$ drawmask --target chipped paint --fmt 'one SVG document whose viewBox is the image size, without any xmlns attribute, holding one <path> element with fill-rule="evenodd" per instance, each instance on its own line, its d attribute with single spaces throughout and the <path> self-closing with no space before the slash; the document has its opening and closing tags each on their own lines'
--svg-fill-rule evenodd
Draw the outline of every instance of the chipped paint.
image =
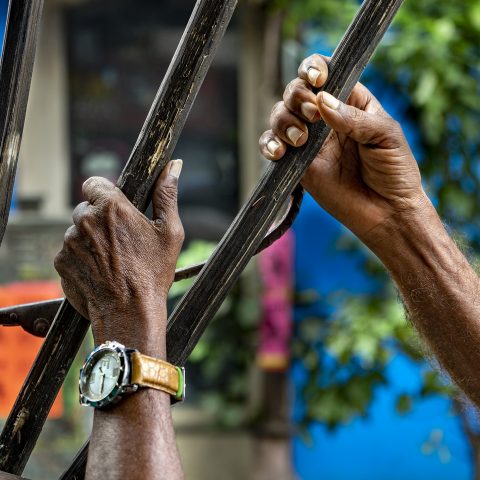
<svg viewBox="0 0 480 480">
<path fill-rule="evenodd" d="M 17 131 L 9 134 L 9 135 L 5 144 L 6 148 L 2 157 L 2 172 L 5 167 L 10 170 L 12 166 L 16 163 L 20 146 L 21 135 Z"/>
<path fill-rule="evenodd" d="M 159 142 L 153 155 L 149 158 L 148 163 L 148 175 L 151 176 L 155 170 L 161 157 L 162 157 L 163 153 L 169 144 L 171 140 L 172 136 L 172 131 L 173 127 L 170 127 L 165 136 Z"/>
<path fill-rule="evenodd" d="M 21 440 L 21 430 L 25 424 L 28 419 L 30 414 L 28 410 L 24 408 L 22 408 L 19 413 L 14 423 L 12 433 L 12 437 L 18 436 L 18 441 L 20 444 Z"/>
</svg>

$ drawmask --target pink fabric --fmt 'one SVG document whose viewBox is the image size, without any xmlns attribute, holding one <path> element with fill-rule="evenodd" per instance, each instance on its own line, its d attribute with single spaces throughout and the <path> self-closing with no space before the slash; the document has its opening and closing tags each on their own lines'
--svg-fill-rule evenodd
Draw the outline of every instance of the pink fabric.
<svg viewBox="0 0 480 480">
<path fill-rule="evenodd" d="M 290 356 L 290 342 L 292 330 L 292 319 L 293 315 L 292 300 L 294 284 L 294 235 L 290 229 L 284 236 L 260 254 L 259 263 L 260 274 L 263 286 L 262 301 L 262 318 L 260 328 L 260 338 L 257 355 L 257 360 L 260 367 L 266 370 L 283 370 L 288 368 Z"/>
</svg>

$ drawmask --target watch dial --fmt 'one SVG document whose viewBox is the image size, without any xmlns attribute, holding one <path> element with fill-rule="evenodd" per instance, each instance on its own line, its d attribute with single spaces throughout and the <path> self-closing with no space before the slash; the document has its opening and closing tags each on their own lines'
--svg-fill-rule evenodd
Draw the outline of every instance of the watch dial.
<svg viewBox="0 0 480 480">
<path fill-rule="evenodd" d="M 96 401 L 101 400 L 110 394 L 117 384 L 118 379 L 120 375 L 120 361 L 118 355 L 113 352 L 107 351 L 92 362 L 91 367 L 86 373 L 83 384 L 83 393 L 91 400 Z"/>
</svg>

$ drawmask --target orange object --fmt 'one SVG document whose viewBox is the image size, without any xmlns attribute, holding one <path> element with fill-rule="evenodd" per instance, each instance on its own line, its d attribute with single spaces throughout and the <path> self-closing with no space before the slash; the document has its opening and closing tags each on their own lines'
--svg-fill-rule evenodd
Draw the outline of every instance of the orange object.
<svg viewBox="0 0 480 480">
<path fill-rule="evenodd" d="M 0 327 L 0 417 L 6 417 L 10 411 L 44 339 L 30 335 L 20 327 Z M 43 282 L 23 282 L 0 286 L 0 308 L 20 304 L 52 299 L 62 296 L 61 289 L 57 282 L 45 281 Z M 59 418 L 63 412 L 62 392 L 60 391 L 49 414 L 49 418 Z"/>
</svg>

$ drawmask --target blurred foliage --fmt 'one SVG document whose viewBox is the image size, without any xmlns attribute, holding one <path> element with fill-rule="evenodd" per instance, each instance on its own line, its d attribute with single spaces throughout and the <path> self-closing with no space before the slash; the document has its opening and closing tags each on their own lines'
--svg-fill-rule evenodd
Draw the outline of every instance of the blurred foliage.
<svg viewBox="0 0 480 480">
<path fill-rule="evenodd" d="M 253 360 L 259 312 L 258 297 L 246 294 L 241 282 L 238 282 L 224 302 L 189 358 L 188 373 L 188 396 L 196 398 L 207 413 L 211 415 L 220 427 L 236 427 L 248 421 L 246 405 L 248 393 L 249 372 Z M 214 250 L 215 245 L 204 241 L 193 241 L 180 255 L 177 267 L 184 267 L 206 260 Z M 178 300 L 189 288 L 194 280 L 190 279 L 174 284 L 170 292 L 171 299 Z"/>
<path fill-rule="evenodd" d="M 374 68 L 367 75 L 387 84 L 405 107 L 405 114 L 418 133 L 420 145 L 416 148 L 425 184 L 439 211 L 451 227 L 465 237 L 468 246 L 480 248 L 480 233 L 477 222 L 480 205 L 479 157 L 480 137 L 478 131 L 480 124 L 480 3 L 476 0 L 453 2 L 445 0 L 419 0 L 405 2 L 373 59 Z M 423 362 L 424 354 L 415 334 L 404 318 L 403 310 L 390 283 L 384 278 L 384 287 L 373 295 L 346 299 L 334 318 L 307 318 L 301 322 L 295 351 L 309 372 L 305 390 L 306 406 L 305 421 L 318 420 L 332 427 L 347 421 L 355 415 L 366 415 L 376 388 L 387 382 L 386 369 L 394 353 L 402 352 L 415 362 Z M 320 37 L 333 48 L 338 42 L 361 3 L 354 0 L 272 0 L 270 6 L 274 12 L 282 11 L 285 35 L 305 44 L 313 37 Z M 435 371 L 425 365 L 423 369 L 423 384 L 418 392 L 403 392 L 398 395 L 396 406 L 399 413 L 409 412 L 415 400 L 430 395 L 454 395 L 454 389 L 443 381 Z M 371 258 L 365 261 L 366 272 L 385 276 Z"/>
<path fill-rule="evenodd" d="M 200 263 L 208 259 L 213 252 L 216 245 L 210 242 L 196 240 L 189 243 L 188 247 L 181 252 L 177 262 L 177 268 L 183 268 Z M 185 293 L 190 287 L 193 284 L 195 277 L 174 283 L 171 288 L 169 294 L 172 297 L 176 297 Z"/>
<path fill-rule="evenodd" d="M 406 320 L 403 309 L 392 290 L 391 284 L 387 283 L 388 287 L 382 296 L 356 296 L 337 299 L 339 307 L 330 318 L 308 317 L 300 321 L 294 345 L 294 356 L 301 361 L 308 373 L 303 392 L 306 407 L 302 426 L 307 427 L 311 421 L 320 421 L 331 429 L 349 422 L 353 417 L 360 416 L 366 417 L 377 388 L 388 383 L 387 369 L 392 358 L 401 353 L 421 366 L 422 381 L 419 390 L 398 392 L 395 406 L 399 414 L 406 414 L 413 408 L 414 402 L 432 395 L 453 395 L 455 391 L 439 374 L 424 362 L 424 350 L 416 333 Z M 309 306 L 313 298 L 304 303 L 303 296 L 299 296 L 298 305 Z"/>
<path fill-rule="evenodd" d="M 480 3 L 476 0 L 464 0 L 460 2 L 452 2 L 445 0 L 419 0 L 405 2 L 398 13 L 393 25 L 385 37 L 374 58 L 375 74 L 392 86 L 401 100 L 407 103 L 407 115 L 416 125 L 420 138 L 420 161 L 425 182 L 443 217 L 455 228 L 461 228 L 475 246 L 480 247 L 480 231 L 474 223 L 479 212 L 480 198 L 480 169 L 478 163 L 480 147 L 480 136 L 478 130 L 480 123 Z M 358 8 L 360 2 L 353 0 L 340 1 L 336 0 L 272 0 L 271 4 L 273 9 L 282 11 L 285 17 L 285 34 L 303 41 L 307 35 L 321 35 L 332 48 L 336 45 Z"/>
<path fill-rule="evenodd" d="M 404 106 L 407 118 L 415 125 L 419 138 L 417 153 L 426 186 L 441 214 L 453 229 L 465 236 L 468 245 L 480 248 L 480 232 L 475 222 L 480 204 L 480 169 L 478 165 L 480 112 L 480 3 L 476 0 L 449 2 L 445 0 L 420 0 L 405 2 L 373 59 L 374 68 L 369 75 L 388 84 Z M 332 428 L 358 415 L 366 416 L 377 388 L 387 383 L 386 371 L 391 358 L 399 351 L 422 366 L 423 383 L 418 391 L 399 392 L 396 402 L 396 410 L 402 414 L 409 412 L 416 401 L 431 395 L 453 395 L 454 389 L 424 362 L 424 352 L 415 332 L 406 321 L 394 290 L 376 261 L 368 256 L 364 269 L 373 276 L 382 278 L 384 288 L 369 296 L 345 298 L 333 318 L 307 317 L 299 324 L 294 352 L 309 372 L 304 391 L 306 401 L 305 424 L 317 419 Z M 238 287 L 225 303 L 190 359 L 211 388 L 202 391 L 201 399 L 223 424 L 236 424 L 242 419 L 248 368 L 252 358 L 258 307 L 255 299 L 246 298 Z M 360 5 L 357 0 L 272 0 L 268 3 L 272 13 L 280 12 L 284 22 L 284 35 L 305 44 L 314 36 L 321 36 L 334 48 Z M 185 264 L 197 262 L 207 257 L 212 247 L 200 242 L 192 245 L 182 258 Z M 178 296 L 189 285 L 189 280 L 175 286 L 171 293 Z M 301 296 L 300 302 L 314 302 Z"/>
</svg>

